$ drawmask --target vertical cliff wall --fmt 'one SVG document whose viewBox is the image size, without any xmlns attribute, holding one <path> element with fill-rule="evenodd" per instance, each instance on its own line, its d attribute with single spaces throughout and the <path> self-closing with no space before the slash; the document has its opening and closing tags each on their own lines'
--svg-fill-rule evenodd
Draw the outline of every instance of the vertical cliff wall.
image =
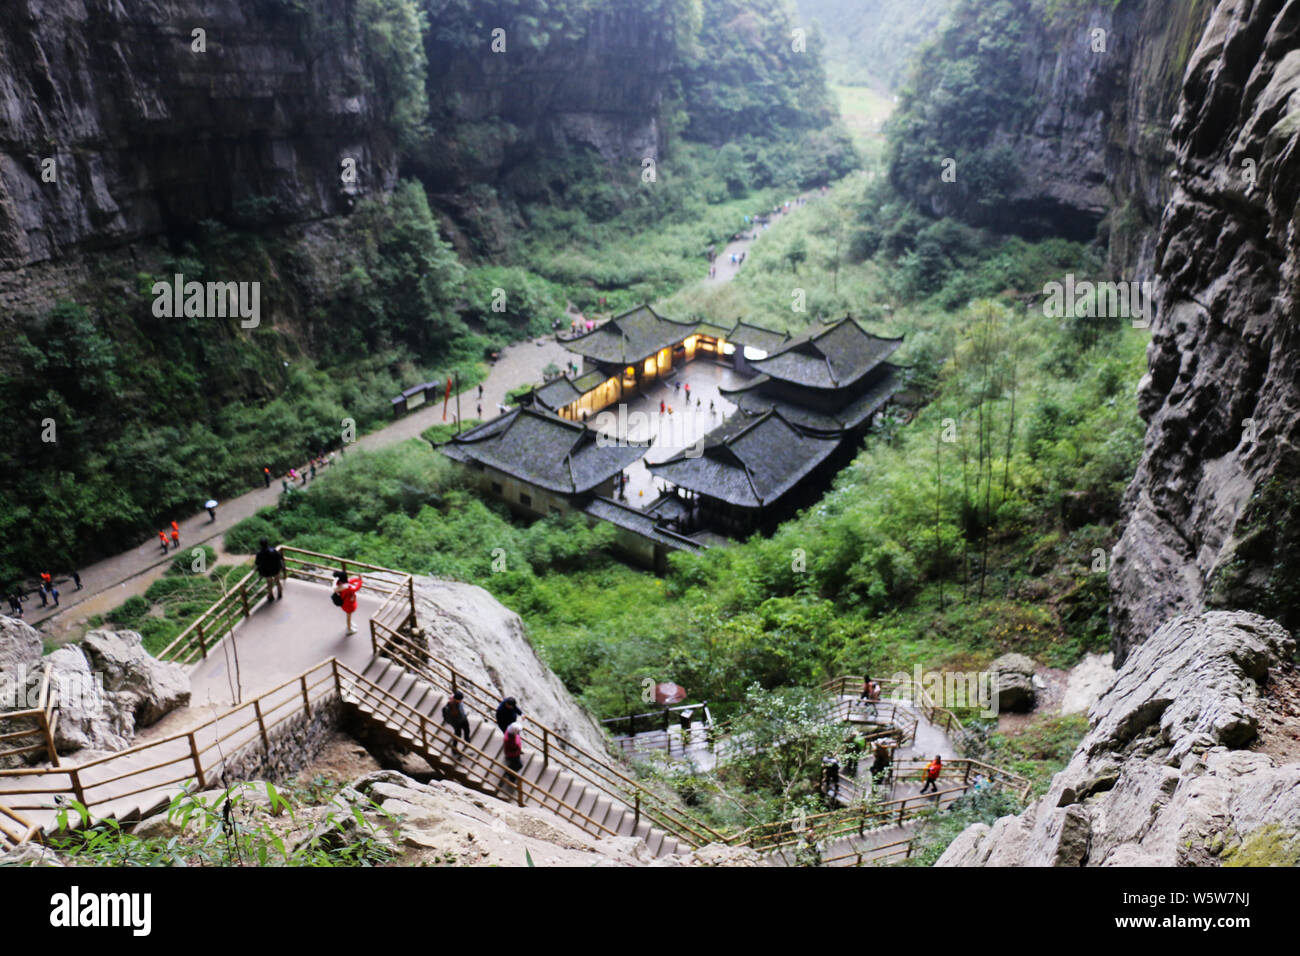
<svg viewBox="0 0 1300 956">
<path fill-rule="evenodd" d="M 1297 581 L 1300 551 L 1300 212 L 1300 0 L 1221 0 L 1190 62 L 1181 105 L 1173 129 L 1176 191 L 1164 215 L 1159 242 L 1160 307 L 1138 402 L 1149 425 L 1143 456 L 1124 503 L 1127 523 L 1111 570 L 1112 620 L 1118 661 L 1173 614 L 1214 606 L 1256 609 L 1292 628 L 1300 621 Z"/>
<path fill-rule="evenodd" d="M 1185 66 L 1213 6 L 1209 0 L 1125 0 L 1065 6 L 1050 16 L 1038 0 L 1016 0 L 1000 4 L 957 0 L 934 43 L 923 52 L 900 113 L 890 179 L 932 213 L 1031 237 L 1063 236 L 1086 241 L 1100 235 L 1109 244 L 1112 270 L 1130 277 L 1147 277 L 1154 268 L 1155 228 L 1170 194 L 1168 140 Z M 940 181 L 941 162 L 949 156 L 957 161 L 957 184 Z"/>
<path fill-rule="evenodd" d="M 0 34 L 0 267 L 9 269 L 55 258 L 83 246 L 102 248 L 186 228 L 205 218 L 251 217 L 297 222 L 346 211 L 354 195 L 393 187 L 397 171 L 396 147 L 357 29 L 354 0 L 314 0 L 309 8 L 273 0 L 214 0 L 200 5 L 186 0 L 92 3 L 81 0 L 10 0 Z M 357 161 L 357 183 L 345 186 L 339 172 L 345 156 Z M 195 51 L 195 29 L 203 30 L 204 53 Z"/>
</svg>

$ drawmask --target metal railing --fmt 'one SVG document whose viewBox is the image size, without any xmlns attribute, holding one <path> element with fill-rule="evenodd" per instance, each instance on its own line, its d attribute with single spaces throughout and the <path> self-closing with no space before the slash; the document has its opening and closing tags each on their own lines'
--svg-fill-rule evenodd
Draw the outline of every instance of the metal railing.
<svg viewBox="0 0 1300 956">
<path fill-rule="evenodd" d="M 0 734 L 0 747 L 5 746 L 6 742 L 19 741 L 18 745 L 0 751 L 0 758 L 23 755 L 42 751 L 46 752 L 48 758 L 57 768 L 59 760 L 54 737 L 58 719 L 58 690 L 52 679 L 53 665 L 47 662 L 44 667 L 36 707 L 22 710 L 0 712 L 0 724 L 19 728 Z M 40 738 L 34 743 L 22 743 L 34 738 Z"/>
</svg>

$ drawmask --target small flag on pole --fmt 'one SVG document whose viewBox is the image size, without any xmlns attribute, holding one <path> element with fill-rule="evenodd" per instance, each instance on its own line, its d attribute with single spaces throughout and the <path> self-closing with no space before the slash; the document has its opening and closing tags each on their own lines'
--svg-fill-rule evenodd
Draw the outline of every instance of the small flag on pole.
<svg viewBox="0 0 1300 956">
<path fill-rule="evenodd" d="M 452 386 L 452 377 L 449 375 L 447 380 L 444 398 L 444 407 L 442 416 L 442 420 L 446 422 L 448 405 Z"/>
</svg>

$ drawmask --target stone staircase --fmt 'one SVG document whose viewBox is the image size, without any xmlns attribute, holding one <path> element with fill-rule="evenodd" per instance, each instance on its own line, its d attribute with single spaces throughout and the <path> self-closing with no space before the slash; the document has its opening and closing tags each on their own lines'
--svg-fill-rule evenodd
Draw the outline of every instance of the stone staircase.
<svg viewBox="0 0 1300 956">
<path fill-rule="evenodd" d="M 376 655 L 362 673 L 363 680 L 344 683 L 343 704 L 375 730 L 426 760 L 436 773 L 486 795 L 547 809 L 596 837 L 634 837 L 642 840 L 656 858 L 692 849 L 644 818 L 635 802 L 632 807 L 562 768 L 546 754 L 525 749 L 520 784 L 504 764 L 503 735 L 494 722 L 471 719 L 470 742 L 455 738 L 440 714 L 449 694 L 387 658 Z"/>
</svg>

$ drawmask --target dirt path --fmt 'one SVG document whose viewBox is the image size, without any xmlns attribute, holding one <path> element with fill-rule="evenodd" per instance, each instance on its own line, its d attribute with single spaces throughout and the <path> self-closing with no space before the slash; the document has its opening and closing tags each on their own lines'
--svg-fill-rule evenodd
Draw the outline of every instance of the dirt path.
<svg viewBox="0 0 1300 956">
<path fill-rule="evenodd" d="M 40 628 L 48 643 L 61 644 L 82 636 L 92 615 L 107 613 L 133 595 L 143 594 L 176 556 L 173 551 L 163 552 L 156 538 L 82 569 L 82 590 L 74 590 L 71 580 L 55 579 L 60 592 L 60 606 L 41 607 L 34 594 L 26 601 L 24 621 Z M 506 403 L 506 393 L 521 385 L 542 380 L 542 371 L 550 362 L 562 367 L 572 356 L 551 333 L 536 339 L 515 343 L 501 352 L 482 385 L 465 390 L 459 394 L 459 414 L 463 420 L 494 418 Z M 269 487 L 260 487 L 218 504 L 214 522 L 204 510 L 180 522 L 182 553 L 203 543 L 214 548 L 223 559 L 222 537 L 227 530 L 264 507 L 275 507 L 283 488 L 277 477 Z M 432 402 L 357 440 L 350 449 L 376 450 L 413 438 L 434 425 L 456 422 L 458 396 L 452 395 L 444 418 L 442 401 Z M 731 281 L 743 266 L 729 262 L 732 253 L 747 252 L 758 239 L 744 239 L 729 243 L 716 259 L 716 275 L 703 281 L 718 283 Z M 770 213 L 770 228 L 818 194 L 809 191 L 791 202 L 790 211 Z M 766 230 L 755 226 L 759 239 Z"/>
</svg>

